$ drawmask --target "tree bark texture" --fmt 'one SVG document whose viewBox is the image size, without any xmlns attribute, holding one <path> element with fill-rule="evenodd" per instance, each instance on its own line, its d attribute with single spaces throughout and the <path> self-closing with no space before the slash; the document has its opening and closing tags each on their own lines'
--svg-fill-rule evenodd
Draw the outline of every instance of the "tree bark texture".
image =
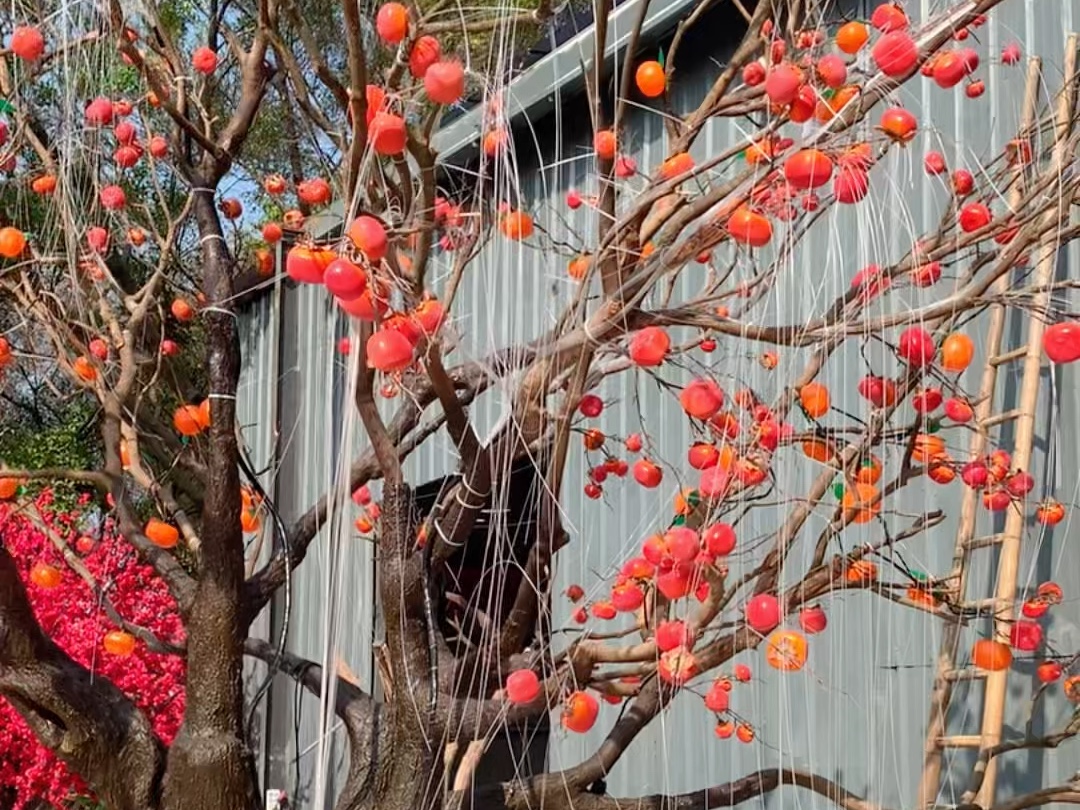
<svg viewBox="0 0 1080 810">
<path fill-rule="evenodd" d="M 427 810 L 437 807 L 441 784 L 442 744 L 434 736 L 433 691 L 438 685 L 431 678 L 432 664 L 428 633 L 437 631 L 425 624 L 422 555 L 414 553 L 416 535 L 413 502 L 408 486 L 387 481 L 384 491 L 379 547 L 380 559 L 380 596 L 385 618 L 386 642 L 393 676 L 393 696 L 386 708 L 391 748 L 378 756 L 374 792 L 358 806 L 363 810 Z"/>
<path fill-rule="evenodd" d="M 201 181 L 195 184 L 193 209 L 200 234 L 205 293 L 210 304 L 202 311 L 207 335 L 207 366 L 210 388 L 211 416 L 210 441 L 215 448 L 208 461 L 197 590 L 188 624 L 188 660 L 187 703 L 183 726 L 169 751 L 163 806 L 169 810 L 241 810 L 260 807 L 254 758 L 245 737 L 242 673 L 246 628 L 241 614 L 244 582 L 244 549 L 240 518 L 239 454 L 235 429 L 235 399 L 240 369 L 240 349 L 236 319 L 232 309 L 232 259 L 226 246 L 211 190 Z"/>
</svg>

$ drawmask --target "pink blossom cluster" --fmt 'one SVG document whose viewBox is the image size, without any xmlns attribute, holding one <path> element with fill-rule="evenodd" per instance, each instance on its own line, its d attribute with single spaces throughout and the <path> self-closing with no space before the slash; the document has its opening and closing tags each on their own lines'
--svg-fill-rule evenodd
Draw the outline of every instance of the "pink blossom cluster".
<svg viewBox="0 0 1080 810">
<path fill-rule="evenodd" d="M 156 734 L 168 745 L 175 737 L 183 716 L 185 664 L 180 656 L 153 653 L 139 640 L 132 655 L 123 658 L 104 651 L 102 641 L 106 633 L 115 629 L 88 583 L 67 565 L 54 543 L 27 518 L 22 510 L 31 505 L 1 504 L 0 509 L 0 542 L 17 562 L 39 625 L 66 653 L 97 676 L 111 680 L 147 715 Z M 107 518 L 92 535 L 79 530 L 86 518 L 93 517 L 87 496 L 73 512 L 54 511 L 52 494 L 46 491 L 35 502 L 47 525 L 74 550 L 125 621 L 143 627 L 165 642 L 178 643 L 184 640 L 184 628 L 166 584 L 137 555 Z M 14 810 L 19 810 L 41 800 L 62 807 L 74 797 L 90 795 L 86 785 L 38 741 L 18 713 L 0 696 L 0 802 L 14 797 Z M 30 571 L 38 563 L 50 564 L 61 572 L 61 583 L 46 589 L 31 582 Z"/>
</svg>

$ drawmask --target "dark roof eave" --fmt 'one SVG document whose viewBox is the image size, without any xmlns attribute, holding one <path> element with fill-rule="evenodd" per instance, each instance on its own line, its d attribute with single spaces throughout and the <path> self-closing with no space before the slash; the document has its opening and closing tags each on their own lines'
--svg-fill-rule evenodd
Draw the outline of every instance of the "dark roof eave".
<svg viewBox="0 0 1080 810">
<path fill-rule="evenodd" d="M 583 85 L 583 68 L 592 58 L 594 50 L 594 33 L 591 25 L 584 30 L 539 60 L 510 83 L 506 93 L 506 110 L 511 123 L 525 115 L 536 121 L 554 106 L 553 90 L 572 91 Z M 478 152 L 484 122 L 483 108 L 478 106 L 458 117 L 435 133 L 432 145 L 442 164 L 464 164 Z M 645 45 L 671 30 L 686 10 L 701 0 L 650 0 L 639 43 Z M 612 62 L 626 47 L 642 3 L 649 0 L 625 0 L 616 7 L 609 19 L 610 36 L 605 55 L 605 62 Z"/>
</svg>

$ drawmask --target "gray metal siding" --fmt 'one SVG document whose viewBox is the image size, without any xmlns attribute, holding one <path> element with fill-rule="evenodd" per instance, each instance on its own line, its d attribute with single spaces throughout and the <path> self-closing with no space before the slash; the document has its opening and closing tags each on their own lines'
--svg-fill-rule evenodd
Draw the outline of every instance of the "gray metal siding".
<svg viewBox="0 0 1080 810">
<path fill-rule="evenodd" d="M 759 652 L 739 657 L 753 669 L 753 683 L 735 686 L 732 708 L 754 725 L 758 737 L 751 746 L 713 738 L 711 717 L 688 691 L 634 743 L 607 780 L 612 795 L 688 791 L 774 765 L 792 765 L 840 780 L 847 788 L 890 807 L 911 807 L 921 764 L 929 684 L 941 634 L 933 620 L 865 593 L 842 592 L 826 600 L 830 629 L 814 638 L 806 671 L 784 675 L 768 669 Z M 1059 88 L 1064 33 L 1080 20 L 1080 1 L 1007 0 L 979 33 L 988 93 L 976 101 L 915 78 L 898 96 L 923 122 L 921 135 L 908 149 L 895 149 L 873 172 L 871 195 L 858 206 L 835 212 L 785 261 L 778 284 L 754 312 L 759 321 L 799 324 L 845 290 L 855 272 L 869 262 L 899 259 L 916 234 L 933 225 L 948 197 L 921 169 L 926 149 L 941 148 L 952 166 L 975 163 L 1010 138 L 1018 119 L 1024 68 L 992 65 L 1002 44 L 1012 39 L 1045 59 L 1044 97 Z M 333 371 L 339 363 L 322 290 L 287 290 L 280 334 L 264 331 L 262 340 L 281 339 L 283 361 L 276 377 L 263 365 L 252 366 L 260 391 L 278 384 L 281 445 L 277 482 L 279 505 L 288 521 L 332 483 Z M 555 312 L 575 294 L 565 272 L 565 258 L 496 239 L 470 268 L 453 313 L 462 344 L 447 362 L 482 356 L 493 347 L 529 340 L 550 326 Z M 604 594 L 602 579 L 637 550 L 642 539 L 664 523 L 678 482 L 665 480 L 659 497 L 644 498 L 632 481 L 607 486 L 603 502 L 588 501 L 581 493 L 586 461 L 574 446 L 563 496 L 564 521 L 574 540 L 558 557 L 556 593 L 578 581 L 593 599 Z M 691 434 L 676 400 L 641 375 L 607 379 L 598 391 L 610 405 L 600 425 L 614 435 L 646 430 L 664 459 L 688 474 L 683 455 Z M 522 175 L 523 193 L 538 224 L 557 241 L 570 239 L 563 199 L 570 186 L 590 194 L 588 143 L 561 138 L 573 129 L 556 100 L 556 147 L 544 147 L 544 169 Z M 1035 467 L 1041 497 L 1045 468 L 1053 472 L 1058 499 L 1077 501 L 1080 393 L 1074 368 L 1055 374 L 1052 407 L 1045 387 Z M 1070 652 L 1080 647 L 1076 593 L 1080 592 L 1080 572 L 1065 543 L 1079 539 L 1072 521 L 1048 532 L 1034 525 L 1025 541 L 1024 585 L 1055 578 L 1068 595 L 1046 628 L 1053 650 Z M 949 570 L 960 490 L 916 479 L 895 502 L 887 523 L 898 531 L 924 510 L 944 509 L 949 519 L 926 535 L 903 543 L 904 559 L 909 566 L 942 576 Z M 348 575 L 341 606 L 340 654 L 371 688 L 374 574 L 369 545 L 356 541 L 337 551 Z M 325 641 L 324 595 L 333 545 L 319 539 L 296 577 L 290 649 L 320 661 Z M 729 394 L 747 382 L 768 397 L 798 373 L 809 352 L 780 348 L 780 368 L 767 373 L 757 361 L 762 348 L 724 338 L 715 354 L 698 357 L 716 373 Z M 761 539 L 785 517 L 788 498 L 804 490 L 816 471 L 795 449 L 783 451 L 776 465 L 777 505 L 756 511 L 739 527 L 740 549 L 732 561 L 732 577 L 749 570 L 762 554 Z M 1003 761 L 998 797 L 1069 779 L 1075 770 L 1075 750 L 1010 753 Z M 292 780 L 292 687 L 280 682 L 275 690 L 270 734 L 272 779 Z M 821 378 L 831 384 L 838 409 L 863 412 L 852 382 L 868 372 L 853 340 L 834 355 Z M 550 757 L 553 768 L 571 766 L 596 750 L 620 709 L 604 705 L 598 727 L 583 737 L 553 730 Z M 634 108 L 627 134 L 641 170 L 648 171 L 664 158 L 664 134 L 656 116 Z M 449 440 L 441 432 L 407 462 L 407 473 L 416 484 L 453 470 L 455 458 Z M 1022 663 L 1011 674 L 1006 734 L 1022 730 L 1034 665 Z M 740 121 L 712 121 L 696 145 L 694 155 L 702 158 L 746 137 Z M 685 109 L 702 95 L 720 68 L 705 59 L 700 70 L 679 76 L 675 107 Z M 956 698 L 951 733 L 977 733 L 979 685 Z M 507 402 L 504 389 L 483 396 L 471 411 L 482 436 L 495 424 Z M 956 280 L 947 276 L 931 291 L 907 289 L 891 294 L 887 307 L 917 307 L 936 299 Z M 317 735 L 317 702 L 303 698 L 298 750 L 308 750 Z M 1053 689 L 1037 719 L 1038 728 L 1059 726 L 1071 708 Z M 972 754 L 952 755 L 944 803 L 957 799 Z M 990 594 L 994 553 L 985 551 L 973 571 L 971 595 Z M 830 504 L 808 520 L 791 569 L 831 517 Z M 896 363 L 880 344 L 869 342 L 865 353 L 877 373 L 895 373 Z M 881 537 L 876 523 L 843 532 L 843 548 Z M 677 283 L 676 297 L 693 295 L 704 270 L 691 264 Z M 966 453 L 966 435 L 953 429 L 945 433 L 956 456 Z M 769 801 L 824 802 L 818 798 L 784 791 Z M 569 621 L 569 605 L 556 598 L 556 625 Z M 1075 274 L 1077 248 L 1071 246 L 1061 271 Z M 572 224 L 586 234 L 590 215 L 579 210 Z M 446 275 L 446 259 L 436 257 L 433 273 Z M 730 246 L 716 250 L 718 265 L 731 257 Z M 974 389 L 977 371 L 967 371 L 961 382 Z M 895 450 L 880 455 L 895 466 L 900 455 Z"/>
<path fill-rule="evenodd" d="M 261 299 L 249 310 L 239 316 L 239 326 L 242 342 L 242 358 L 241 377 L 237 393 L 237 417 L 248 458 L 254 471 L 260 474 L 260 484 L 271 493 L 276 479 L 275 441 L 278 400 L 274 382 L 277 378 L 280 335 L 276 310 L 281 288 L 277 286 L 271 293 Z M 245 686 L 249 701 L 254 699 L 267 678 L 267 666 L 248 658 L 245 662 Z M 260 567 L 269 559 L 271 552 L 271 535 L 268 527 L 264 527 L 261 535 L 250 538 L 247 557 Z M 266 750 L 268 729 L 267 704 L 264 696 L 258 707 L 254 730 L 259 752 Z M 264 610 L 251 626 L 252 635 L 266 640 L 272 636 L 271 610 Z M 265 777 L 263 758 L 259 756 L 260 773 Z"/>
<path fill-rule="evenodd" d="M 280 373 L 266 386 L 280 397 L 277 506 L 287 525 L 298 518 L 333 484 L 341 438 L 341 394 L 344 363 L 336 348 L 338 328 L 322 289 L 282 287 L 283 303 L 280 335 L 282 354 Z M 324 596 L 333 580 L 338 588 L 336 654 L 329 662 L 333 667 L 340 658 L 358 678 L 365 689 L 372 689 L 372 642 L 374 575 L 371 544 L 359 539 L 342 545 L 325 525 L 313 542 L 304 564 L 294 573 L 287 650 L 322 664 L 327 645 L 328 601 Z M 319 736 L 319 702 L 286 679 L 278 678 L 272 695 L 268 786 L 306 793 L 314 789 L 310 774 Z M 340 786 L 346 770 L 347 747 L 343 733 L 336 733 L 330 751 L 333 775 L 329 790 Z M 276 600 L 274 642 L 284 617 L 283 602 Z M 299 787 L 294 774 L 297 755 L 301 761 Z"/>
</svg>

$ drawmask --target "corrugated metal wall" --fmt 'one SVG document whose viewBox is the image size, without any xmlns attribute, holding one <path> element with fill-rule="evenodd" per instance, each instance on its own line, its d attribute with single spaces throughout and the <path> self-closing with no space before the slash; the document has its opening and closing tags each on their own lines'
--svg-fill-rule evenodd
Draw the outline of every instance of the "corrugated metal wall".
<svg viewBox="0 0 1080 810">
<path fill-rule="evenodd" d="M 334 349 L 342 324 L 336 321 L 322 290 L 279 287 L 242 315 L 246 356 L 238 401 L 245 439 L 252 453 L 257 470 L 267 468 L 262 485 L 273 494 L 282 520 L 289 526 L 332 486 L 341 438 L 341 411 L 344 369 L 343 359 Z M 344 629 L 336 635 L 338 654 L 331 664 L 343 663 L 368 689 L 372 688 L 372 653 L 374 572 L 371 546 L 359 543 L 341 547 L 329 540 L 326 526 L 291 581 L 287 614 L 283 591 L 261 618 L 261 627 L 252 631 L 276 644 L 288 615 L 288 651 L 322 664 L 329 618 L 324 597 L 332 577 L 346 586 L 341 588 L 336 619 Z M 267 702 L 269 717 L 264 723 L 264 779 L 268 788 L 286 790 L 295 802 L 312 789 L 311 774 L 319 732 L 318 702 L 288 679 L 277 677 Z M 343 734 L 335 734 L 330 753 L 336 779 L 343 778 L 347 747 Z M 341 785 L 331 780 L 329 794 Z M 256 666 L 260 679 L 266 668 Z"/>
<path fill-rule="evenodd" d="M 242 343 L 242 365 L 240 382 L 237 393 L 237 415 L 250 465 L 259 476 L 260 483 L 267 492 L 273 493 L 277 474 L 275 452 L 278 415 L 278 400 L 276 384 L 279 374 L 280 322 L 276 314 L 281 296 L 281 285 L 276 282 L 274 288 L 239 316 L 239 326 Z M 267 702 L 261 698 L 268 672 L 267 665 L 249 658 L 245 663 L 245 686 L 249 701 L 259 698 L 254 733 L 261 748 L 266 744 L 267 724 Z M 265 528 L 251 540 L 248 550 L 249 570 L 255 570 L 269 559 L 272 551 L 270 532 Z M 254 637 L 271 639 L 271 610 L 264 610 L 252 625 L 251 632 Z"/>
<path fill-rule="evenodd" d="M 758 732 L 751 746 L 713 738 L 713 719 L 688 691 L 636 741 L 607 781 L 612 795 L 688 791 L 781 763 L 840 780 L 849 789 L 892 808 L 912 806 L 921 765 L 929 683 L 941 633 L 933 620 L 865 593 L 843 592 L 825 601 L 830 628 L 813 640 L 809 664 L 802 673 L 782 675 L 766 667 L 759 653 L 740 657 L 753 668 L 753 681 L 735 688 L 732 705 Z M 1080 20 L 1080 0 L 1007 0 L 978 34 L 988 92 L 976 101 L 916 79 L 897 96 L 922 122 L 919 139 L 907 149 L 894 149 L 874 171 L 871 195 L 858 206 L 834 212 L 783 263 L 778 283 L 752 312 L 756 323 L 801 324 L 846 290 L 854 273 L 869 262 L 895 260 L 937 219 L 949 195 L 922 171 L 922 154 L 931 147 L 942 150 L 951 165 L 972 167 L 1012 137 L 1019 115 L 1024 68 L 996 65 L 1001 45 L 1013 39 L 1045 60 L 1044 100 L 1059 89 L 1064 35 Z M 333 350 L 336 333 L 321 290 L 285 290 L 280 311 L 266 304 L 248 320 L 263 331 L 253 340 L 257 358 L 246 367 L 245 421 L 261 421 L 266 397 L 275 396 L 279 428 L 276 491 L 286 521 L 302 513 L 331 482 L 340 412 L 340 359 Z M 540 335 L 575 293 L 558 247 L 537 251 L 496 239 L 468 271 L 453 314 L 462 339 L 452 363 Z M 587 459 L 573 453 L 562 503 L 573 542 L 558 556 L 558 590 L 579 581 L 593 598 L 602 594 L 601 578 L 637 551 L 642 538 L 665 522 L 678 481 L 664 481 L 661 500 L 645 498 L 630 481 L 607 486 L 603 501 L 589 501 L 580 493 Z M 571 186 L 590 194 L 588 134 L 557 97 L 555 115 L 535 125 L 544 171 L 522 164 L 521 195 L 555 245 L 576 243 L 595 226 L 584 209 L 570 215 L 562 200 Z M 691 434 L 676 400 L 644 376 L 611 378 L 598 390 L 610 405 L 600 424 L 611 435 L 647 432 L 660 458 L 689 473 L 682 457 Z M 1074 370 L 1065 370 L 1043 389 L 1036 461 L 1037 492 L 1075 502 L 1080 471 L 1075 436 L 1080 429 L 1080 392 Z M 1033 526 L 1025 541 L 1022 586 L 1054 577 L 1068 596 L 1047 627 L 1052 651 L 1080 650 L 1079 569 L 1075 561 L 1076 528 L 1069 522 L 1048 533 Z M 888 526 L 899 531 L 925 510 L 944 509 L 949 519 L 926 535 L 904 543 L 903 565 L 940 576 L 949 571 L 960 490 L 917 479 L 891 505 Z M 370 548 L 359 541 L 340 551 L 349 586 L 343 593 L 342 657 L 371 689 L 374 575 Z M 317 704 L 306 696 L 294 705 L 294 688 L 278 683 L 270 702 L 268 787 L 292 787 L 297 750 L 305 773 L 317 732 Z M 777 460 L 774 505 L 757 509 L 740 525 L 740 552 L 731 560 L 733 577 L 751 569 L 764 550 L 756 540 L 775 528 L 817 471 L 795 450 L 787 450 Z M 324 595 L 332 545 L 319 540 L 294 580 L 290 649 L 319 661 L 325 642 Z M 729 392 L 749 383 L 767 398 L 791 382 L 808 354 L 781 348 L 779 368 L 769 373 L 757 362 L 763 347 L 722 339 L 716 353 L 700 356 Z M 897 363 L 880 343 L 851 341 L 832 358 L 821 378 L 832 385 L 836 408 L 857 414 L 864 410 L 852 383 L 866 373 L 895 374 Z M 1003 761 L 999 796 L 1066 781 L 1076 770 L 1075 753 L 1068 750 L 1009 754 Z M 646 172 L 665 157 L 663 126 L 655 113 L 635 108 L 627 133 L 635 159 Z M 597 729 L 585 736 L 552 732 L 551 766 L 565 768 L 593 752 L 620 711 L 605 705 Z M 441 432 L 408 462 L 407 473 L 415 484 L 453 470 L 454 454 Z M 1022 733 L 1033 682 L 1033 662 L 1017 663 L 1010 678 L 1007 734 Z M 694 149 L 699 159 L 746 138 L 741 121 L 712 121 Z M 709 58 L 696 71 L 680 74 L 675 106 L 685 110 L 702 95 L 720 68 Z M 949 270 L 936 288 L 896 290 L 886 305 L 906 309 L 934 301 L 957 280 Z M 953 734 L 978 732 L 978 685 L 958 698 Z M 471 411 L 483 435 L 500 416 L 506 396 L 496 389 Z M 1071 709 L 1055 690 L 1036 716 L 1036 729 L 1061 726 Z M 972 595 L 990 595 L 994 552 L 985 551 L 972 577 Z M 675 298 L 693 296 L 706 270 L 688 266 L 676 285 Z M 970 753 L 953 756 L 944 803 L 964 781 Z M 802 547 L 809 548 L 831 516 L 831 506 L 816 513 L 803 530 Z M 880 528 L 873 524 L 844 531 L 842 548 L 880 538 Z M 967 435 L 959 429 L 943 433 L 957 457 L 966 453 Z M 771 801 L 817 802 L 805 793 L 776 793 Z M 735 264 L 735 280 L 747 278 L 753 268 L 744 256 Z M 879 454 L 894 471 L 902 453 L 893 447 Z M 1071 247 L 1060 271 L 1075 274 L 1076 250 Z M 280 340 L 280 367 L 275 365 L 265 342 Z M 247 438 L 267 448 L 271 439 L 262 427 Z M 569 606 L 557 599 L 556 624 L 569 620 Z M 960 381 L 969 391 L 977 387 L 977 371 L 968 371 Z M 724 247 L 714 257 L 719 268 L 735 257 Z M 909 3 L 915 16 L 942 5 Z M 434 271 L 446 275 L 448 262 L 437 260 Z M 1015 384 L 1001 385 L 1005 397 L 1015 395 Z"/>
</svg>

